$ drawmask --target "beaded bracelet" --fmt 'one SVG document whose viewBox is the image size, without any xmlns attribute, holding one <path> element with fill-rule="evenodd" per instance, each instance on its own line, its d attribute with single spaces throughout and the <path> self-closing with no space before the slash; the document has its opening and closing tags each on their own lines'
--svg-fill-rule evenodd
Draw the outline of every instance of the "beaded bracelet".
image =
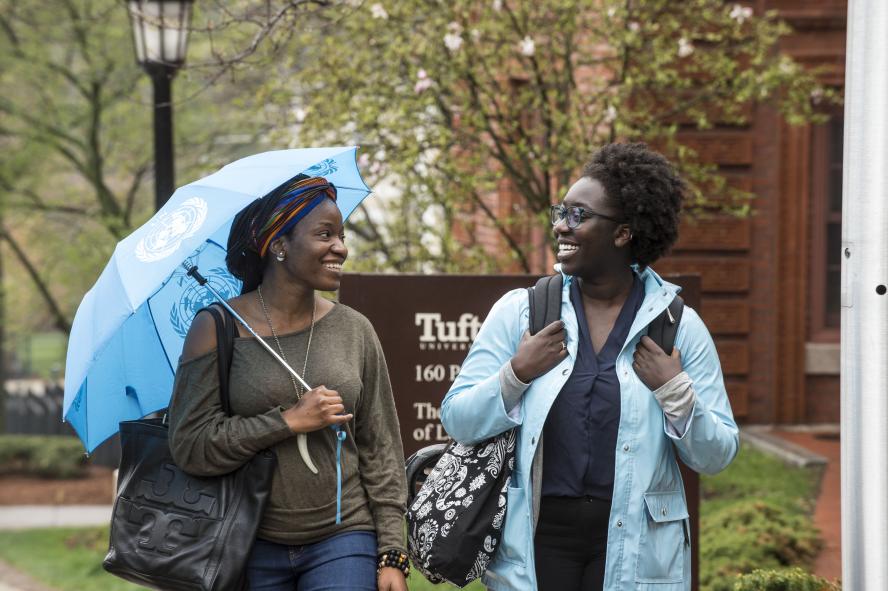
<svg viewBox="0 0 888 591">
<path fill-rule="evenodd" d="M 395 549 L 393 549 L 379 555 L 378 568 L 378 573 L 382 568 L 389 567 L 396 568 L 403 572 L 405 577 L 409 576 L 410 567 L 408 557 L 405 553 Z"/>
</svg>

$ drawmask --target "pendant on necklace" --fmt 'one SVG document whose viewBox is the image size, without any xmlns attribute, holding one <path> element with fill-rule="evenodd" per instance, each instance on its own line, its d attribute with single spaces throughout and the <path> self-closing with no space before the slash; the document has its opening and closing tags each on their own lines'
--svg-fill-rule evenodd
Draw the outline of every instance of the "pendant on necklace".
<svg viewBox="0 0 888 591">
<path fill-rule="evenodd" d="M 306 466 L 310 469 L 313 474 L 318 474 L 318 469 L 314 464 L 309 454 L 308 445 L 307 434 L 303 433 L 297 433 L 297 446 L 301 457 Z"/>
</svg>

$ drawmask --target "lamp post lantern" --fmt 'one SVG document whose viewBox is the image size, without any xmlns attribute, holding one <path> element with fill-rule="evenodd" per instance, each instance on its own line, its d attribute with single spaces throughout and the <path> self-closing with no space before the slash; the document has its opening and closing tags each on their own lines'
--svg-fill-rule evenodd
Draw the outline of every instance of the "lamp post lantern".
<svg viewBox="0 0 888 591">
<path fill-rule="evenodd" d="M 151 78 L 153 87 L 155 174 L 155 208 L 159 210 L 174 192 L 174 159 L 171 94 L 171 81 L 177 71 L 185 62 L 186 51 L 193 0 L 129 0 L 128 5 L 132 23 L 134 43 L 138 62 Z"/>
</svg>

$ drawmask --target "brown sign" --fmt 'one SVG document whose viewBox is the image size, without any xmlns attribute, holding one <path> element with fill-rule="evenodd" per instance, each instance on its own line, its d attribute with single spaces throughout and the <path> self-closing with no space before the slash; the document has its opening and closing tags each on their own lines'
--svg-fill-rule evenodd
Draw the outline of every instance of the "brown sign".
<svg viewBox="0 0 888 591">
<path fill-rule="evenodd" d="M 387 361 L 398 413 L 406 456 L 410 455 L 424 446 L 449 440 L 439 421 L 440 406 L 444 396 L 458 373 L 478 330 L 492 305 L 505 293 L 511 289 L 533 285 L 537 277 L 524 275 L 486 276 L 345 274 L 342 281 L 339 300 L 361 312 L 370 319 L 380 339 Z"/>
</svg>

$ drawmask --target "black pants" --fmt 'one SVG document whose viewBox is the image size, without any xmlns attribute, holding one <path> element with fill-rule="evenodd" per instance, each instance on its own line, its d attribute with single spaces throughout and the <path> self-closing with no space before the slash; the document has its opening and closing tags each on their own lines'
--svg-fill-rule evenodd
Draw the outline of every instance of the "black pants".
<svg viewBox="0 0 888 591">
<path fill-rule="evenodd" d="M 600 591 L 603 587 L 607 542 L 608 524 L 611 501 L 589 498 L 555 497 L 543 497 L 541 501 L 540 514 L 534 541 L 536 573 L 539 591 Z"/>
</svg>

